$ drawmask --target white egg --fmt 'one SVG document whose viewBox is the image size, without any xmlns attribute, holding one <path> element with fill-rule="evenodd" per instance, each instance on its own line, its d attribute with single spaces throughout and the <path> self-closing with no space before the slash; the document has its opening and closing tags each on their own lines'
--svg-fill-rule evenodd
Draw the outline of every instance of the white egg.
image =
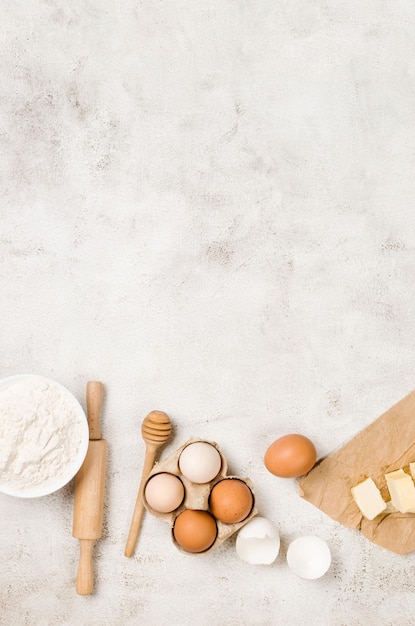
<svg viewBox="0 0 415 626">
<path fill-rule="evenodd" d="M 274 562 L 279 553 L 280 545 L 280 538 L 278 532 L 270 521 L 263 517 L 255 517 L 242 527 L 237 536 L 236 543 L 236 551 L 240 559 L 251 564 L 264 564 L 268 565 Z"/>
<path fill-rule="evenodd" d="M 190 444 L 185 447 L 181 453 L 179 459 L 179 467 L 182 474 L 191 481 L 199 484 L 206 483 L 214 479 L 218 474 L 221 468 L 222 460 L 218 451 L 212 444 L 205 442 L 199 441 Z"/>
<path fill-rule="evenodd" d="M 331 564 L 331 552 L 326 542 L 322 539 L 316 536 L 303 536 L 297 538 L 289 544 L 287 552 L 287 561 L 290 568 L 296 575 L 302 578 L 310 580 L 319 578 L 327 572 Z"/>
</svg>

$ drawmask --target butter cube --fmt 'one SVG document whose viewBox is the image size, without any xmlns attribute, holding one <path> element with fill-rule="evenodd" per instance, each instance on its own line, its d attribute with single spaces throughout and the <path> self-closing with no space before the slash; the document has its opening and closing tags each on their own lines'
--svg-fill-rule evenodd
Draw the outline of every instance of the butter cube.
<svg viewBox="0 0 415 626">
<path fill-rule="evenodd" d="M 415 479 L 415 462 L 411 462 L 409 465 L 410 471 L 411 474 L 413 479 Z"/>
<path fill-rule="evenodd" d="M 410 475 L 406 473 L 402 468 L 384 475 L 385 477 L 390 494 L 392 504 L 396 509 L 402 513 L 410 512 L 415 513 L 415 487 L 414 482 Z"/>
<path fill-rule="evenodd" d="M 378 488 L 372 478 L 369 477 L 351 489 L 352 496 L 364 517 L 371 521 L 388 507 L 383 499 Z"/>
</svg>

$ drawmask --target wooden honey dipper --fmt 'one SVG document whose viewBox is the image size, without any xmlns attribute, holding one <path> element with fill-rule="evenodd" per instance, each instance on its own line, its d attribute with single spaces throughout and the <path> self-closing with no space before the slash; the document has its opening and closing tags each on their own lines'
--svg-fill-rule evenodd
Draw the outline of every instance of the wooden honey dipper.
<svg viewBox="0 0 415 626">
<path fill-rule="evenodd" d="M 143 470 L 134 509 L 133 516 L 127 541 L 125 551 L 125 556 L 131 557 L 135 549 L 144 512 L 143 494 L 145 483 L 152 468 L 153 468 L 158 450 L 165 445 L 172 431 L 172 424 L 167 414 L 161 411 L 152 411 L 144 418 L 141 429 L 143 439 L 146 444 L 146 451 Z"/>
</svg>

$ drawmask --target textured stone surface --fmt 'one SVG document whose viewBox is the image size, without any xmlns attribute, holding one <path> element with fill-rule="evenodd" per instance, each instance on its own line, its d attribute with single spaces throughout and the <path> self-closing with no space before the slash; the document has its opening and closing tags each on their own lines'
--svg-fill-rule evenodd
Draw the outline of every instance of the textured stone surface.
<svg viewBox="0 0 415 626">
<path fill-rule="evenodd" d="M 104 538 L 96 545 L 96 593 L 85 599 L 74 592 L 79 543 L 72 536 L 72 485 L 38 500 L 19 500 L 0 494 L 0 623 L 9 626 L 133 626 L 256 626 L 309 624 L 313 626 L 411 626 L 415 623 L 414 554 L 401 558 L 370 543 L 354 531 L 340 526 L 298 497 L 296 481 L 282 481 L 267 473 L 261 461 L 267 445 L 280 435 L 297 430 L 313 439 L 321 456 L 333 451 L 414 388 L 415 102 L 415 9 L 412 0 L 270 1 L 181 0 L 136 2 L 3 0 L 1 36 L 0 163 L 1 189 L 0 220 L 0 376 L 38 372 L 66 385 L 83 403 L 86 380 L 101 379 L 107 387 L 102 427 L 109 446 Z M 165 455 L 193 436 L 216 441 L 227 457 L 230 472 L 252 478 L 260 512 L 275 523 L 282 536 L 281 554 L 272 566 L 249 566 L 236 559 L 233 539 L 205 558 L 187 557 L 173 548 L 163 522 L 146 515 L 135 558 L 122 556 L 144 456 L 139 424 L 147 412 L 156 408 L 170 413 L 176 433 Z M 285 562 L 286 545 L 296 536 L 312 532 L 329 541 L 334 564 L 325 578 L 312 582 L 294 578 Z"/>
</svg>

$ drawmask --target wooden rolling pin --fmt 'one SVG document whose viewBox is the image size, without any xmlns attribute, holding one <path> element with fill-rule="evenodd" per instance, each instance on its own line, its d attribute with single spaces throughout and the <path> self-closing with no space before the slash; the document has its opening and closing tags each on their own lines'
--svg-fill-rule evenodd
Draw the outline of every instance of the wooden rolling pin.
<svg viewBox="0 0 415 626">
<path fill-rule="evenodd" d="M 87 454 L 83 464 L 75 478 L 73 529 L 72 535 L 80 540 L 80 558 L 76 581 L 76 592 L 81 595 L 90 595 L 93 590 L 93 552 L 94 542 L 102 536 L 103 508 L 105 480 L 106 448 L 106 441 L 101 439 L 100 416 L 103 394 L 103 386 L 101 382 L 95 382 L 89 381 L 87 385 L 86 393 L 89 430 L 89 444 Z"/>
</svg>

